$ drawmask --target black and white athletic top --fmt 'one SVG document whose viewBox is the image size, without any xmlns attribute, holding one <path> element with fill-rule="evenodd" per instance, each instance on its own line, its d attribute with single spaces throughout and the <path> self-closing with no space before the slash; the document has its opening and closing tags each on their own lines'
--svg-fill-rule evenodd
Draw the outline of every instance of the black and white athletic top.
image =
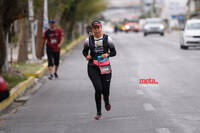
<svg viewBox="0 0 200 133">
<path fill-rule="evenodd" d="M 94 37 L 93 51 L 92 52 L 91 50 L 91 40 L 90 42 L 91 37 L 88 37 L 84 42 L 84 48 L 82 52 L 85 57 L 86 57 L 90 54 L 92 56 L 92 60 L 89 61 L 89 64 L 93 62 L 94 58 L 96 61 L 97 57 L 97 56 L 101 56 L 102 54 L 107 53 L 109 54 L 109 57 L 112 57 L 116 55 L 116 51 L 112 40 L 111 37 L 108 36 L 107 39 L 107 41 L 103 40 L 106 39 L 102 36 L 101 38 L 96 38 Z M 105 50 L 105 44 L 103 44 L 103 42 L 108 44 L 106 44 L 107 46 L 107 50 Z M 95 53 L 93 54 L 91 54 L 91 52 Z"/>
</svg>

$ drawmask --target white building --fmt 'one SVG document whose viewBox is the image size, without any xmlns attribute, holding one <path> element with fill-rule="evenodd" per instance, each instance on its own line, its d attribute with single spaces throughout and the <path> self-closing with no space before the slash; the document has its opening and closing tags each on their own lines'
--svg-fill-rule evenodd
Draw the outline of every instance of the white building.
<svg viewBox="0 0 200 133">
<path fill-rule="evenodd" d="M 169 21 L 169 25 L 170 29 L 172 27 L 178 27 L 179 25 L 179 21 L 177 20 L 183 19 L 187 12 L 187 1 L 189 0 L 163 0 L 163 5 L 162 9 L 161 18 L 166 19 Z"/>
<path fill-rule="evenodd" d="M 168 18 L 174 15 L 185 14 L 187 11 L 187 0 L 162 0 L 164 1 L 163 5 L 164 4 L 161 17 L 164 18 Z"/>
</svg>

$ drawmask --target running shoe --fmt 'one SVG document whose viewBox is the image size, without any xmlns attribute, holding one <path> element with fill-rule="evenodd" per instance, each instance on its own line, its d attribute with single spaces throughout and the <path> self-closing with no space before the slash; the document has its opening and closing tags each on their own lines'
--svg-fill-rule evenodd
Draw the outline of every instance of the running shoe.
<svg viewBox="0 0 200 133">
<path fill-rule="evenodd" d="M 54 74 L 55 78 L 58 78 L 58 74 L 55 72 Z"/>
<path fill-rule="evenodd" d="M 51 74 L 50 73 L 49 80 L 52 80 L 53 79 L 53 75 Z"/>
<path fill-rule="evenodd" d="M 99 120 L 103 117 L 101 115 L 97 115 L 94 117 L 95 120 Z"/>
</svg>

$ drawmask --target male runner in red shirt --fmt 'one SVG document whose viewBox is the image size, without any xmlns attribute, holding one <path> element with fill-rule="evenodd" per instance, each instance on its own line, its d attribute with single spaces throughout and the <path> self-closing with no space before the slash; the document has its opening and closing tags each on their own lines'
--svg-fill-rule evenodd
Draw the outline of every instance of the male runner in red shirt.
<svg viewBox="0 0 200 133">
<path fill-rule="evenodd" d="M 48 60 L 48 67 L 50 74 L 49 78 L 50 80 L 53 79 L 53 75 L 55 76 L 55 78 L 58 78 L 57 69 L 58 71 L 60 56 L 60 48 L 64 42 L 64 35 L 61 29 L 56 27 L 56 21 L 53 19 L 51 19 L 50 22 L 50 28 L 45 31 L 43 38 L 43 45 L 46 44 L 46 48 Z M 53 74 L 53 70 L 52 70 L 54 65 L 55 65 L 55 69 L 54 74 Z"/>
</svg>

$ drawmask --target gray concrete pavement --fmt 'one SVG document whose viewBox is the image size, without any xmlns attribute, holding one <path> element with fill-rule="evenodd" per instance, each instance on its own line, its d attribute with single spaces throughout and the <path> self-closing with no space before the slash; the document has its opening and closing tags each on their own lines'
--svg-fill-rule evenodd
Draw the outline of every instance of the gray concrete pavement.
<svg viewBox="0 0 200 133">
<path fill-rule="evenodd" d="M 106 112 L 103 108 L 103 119 L 98 121 L 92 119 L 96 113 L 94 97 L 94 89 L 87 75 L 87 63 L 83 57 L 81 52 L 82 48 L 82 43 L 65 56 L 65 59 L 60 68 L 59 74 L 61 78 L 50 81 L 47 80 L 36 94 L 23 106 L 15 113 L 9 115 L 6 119 L 5 123 L 1 125 L 0 131 L 4 131 L 7 133 L 92 133 L 109 133 L 113 132 L 118 133 L 199 133 L 200 108 L 199 99 L 199 85 L 200 71 L 199 66 L 200 54 L 199 50 L 180 50 L 178 42 L 178 33 L 172 33 L 162 37 L 154 35 L 144 38 L 142 34 L 128 33 L 111 34 L 115 43 L 117 51 L 117 56 L 112 59 L 113 76 L 111 84 L 111 100 L 112 108 L 110 112 Z M 159 85 L 149 85 L 145 86 L 138 83 L 140 78 L 155 78 Z"/>
</svg>

